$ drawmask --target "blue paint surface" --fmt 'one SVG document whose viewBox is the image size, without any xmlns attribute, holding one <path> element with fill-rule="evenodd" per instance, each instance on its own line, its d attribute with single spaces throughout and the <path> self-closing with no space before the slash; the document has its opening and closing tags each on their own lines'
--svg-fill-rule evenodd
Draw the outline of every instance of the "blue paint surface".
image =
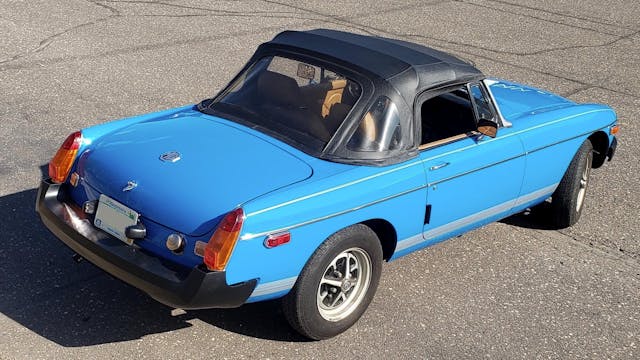
<svg viewBox="0 0 640 360">
<path fill-rule="evenodd" d="M 513 214 L 542 201 L 552 193 L 581 143 L 596 132 L 604 132 L 611 141 L 608 129 L 616 120 L 614 111 L 603 105 L 580 105 L 554 94 L 512 82 L 492 79 L 490 88 L 502 116 L 513 125 L 499 129 L 495 139 L 470 136 L 418 152 L 417 156 L 402 163 L 380 167 L 339 164 L 312 157 L 262 133 L 227 120 L 199 113 L 189 106 L 114 122 L 83 130 L 84 142 L 74 168 L 81 176 L 80 184 L 71 194 L 78 204 L 105 194 L 139 212 L 148 229 L 148 238 L 138 243 L 144 250 L 187 268 L 201 264 L 203 259 L 193 254 L 194 242 L 208 240 L 222 216 L 236 207 L 242 207 L 246 216 L 241 235 L 226 270 L 229 284 L 258 278 L 258 288 L 249 301 L 260 301 L 285 295 L 317 247 L 332 234 L 353 224 L 371 221 L 386 222 L 394 229 L 391 240 L 396 250 L 391 256 L 392 260 L 416 250 Z M 164 245 L 165 238 L 174 231 L 186 234 L 187 246 L 183 255 L 172 254 Z M 282 231 L 291 232 L 291 243 L 270 249 L 263 246 L 266 236 Z M 179 151 L 181 159 L 173 163 L 160 161 L 159 156 L 168 151 Z M 126 192 L 121 190 L 131 179 L 139 183 L 136 189 Z M 431 205 L 431 216 L 425 225 L 425 208 Z"/>
</svg>

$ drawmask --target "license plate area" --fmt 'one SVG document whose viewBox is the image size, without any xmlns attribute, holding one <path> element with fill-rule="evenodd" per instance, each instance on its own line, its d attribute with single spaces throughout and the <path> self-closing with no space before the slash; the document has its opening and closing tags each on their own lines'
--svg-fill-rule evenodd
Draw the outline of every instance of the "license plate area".
<svg viewBox="0 0 640 360">
<path fill-rule="evenodd" d="M 94 225 L 117 238 L 121 240 L 129 245 L 133 245 L 133 239 L 128 239 L 125 234 L 125 231 L 127 227 L 137 224 L 139 216 L 137 212 L 109 197 L 104 194 L 100 195 L 97 209 L 94 221 Z"/>
</svg>

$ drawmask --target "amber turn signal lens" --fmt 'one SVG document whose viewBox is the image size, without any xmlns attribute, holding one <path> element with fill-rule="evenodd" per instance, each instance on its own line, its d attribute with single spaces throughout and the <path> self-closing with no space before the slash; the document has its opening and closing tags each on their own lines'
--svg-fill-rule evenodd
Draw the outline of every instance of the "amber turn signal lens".
<svg viewBox="0 0 640 360">
<path fill-rule="evenodd" d="M 610 133 L 611 135 L 615 135 L 619 132 L 620 128 L 620 126 L 619 125 L 615 125 L 610 128 Z"/>
<path fill-rule="evenodd" d="M 64 182 L 70 171 L 82 141 L 82 136 L 81 132 L 75 132 L 68 136 L 49 163 L 49 175 L 53 182 L 58 183 Z"/>
<path fill-rule="evenodd" d="M 204 250 L 204 262 L 208 269 L 214 271 L 224 271 L 240 234 L 244 219 L 244 214 L 243 209 L 239 208 L 230 212 L 223 218 L 206 246 Z"/>
</svg>

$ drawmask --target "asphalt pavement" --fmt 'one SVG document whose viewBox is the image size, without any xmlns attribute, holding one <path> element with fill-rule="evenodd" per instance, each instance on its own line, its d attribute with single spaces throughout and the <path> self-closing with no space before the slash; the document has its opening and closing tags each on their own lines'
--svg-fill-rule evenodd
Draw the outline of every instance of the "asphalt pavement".
<svg viewBox="0 0 640 360">
<path fill-rule="evenodd" d="M 640 124 L 640 1 L 467 0 L 449 1 L 267 1 L 123 1 L 94 0 L 42 1 L 4 0 L 0 3 L 0 290 L 0 359 L 170 359 L 317 358 L 410 359 L 543 358 L 640 359 L 640 229 L 639 190 Z M 334 339 L 309 343 L 289 328 L 275 300 L 228 310 L 174 312 L 131 287 L 113 279 L 87 262 L 74 263 L 68 250 L 43 227 L 34 211 L 35 192 L 45 166 L 67 134 L 81 128 L 128 116 L 198 102 L 219 90 L 248 59 L 258 45 L 283 30 L 325 27 L 405 39 L 448 51 L 473 62 L 487 74 L 545 88 L 580 102 L 602 102 L 615 108 L 622 126 L 619 148 L 614 161 L 593 172 L 586 205 L 579 224 L 562 231 L 548 230 L 540 210 L 518 215 L 386 264 L 377 295 L 362 319 L 350 330 Z"/>
</svg>

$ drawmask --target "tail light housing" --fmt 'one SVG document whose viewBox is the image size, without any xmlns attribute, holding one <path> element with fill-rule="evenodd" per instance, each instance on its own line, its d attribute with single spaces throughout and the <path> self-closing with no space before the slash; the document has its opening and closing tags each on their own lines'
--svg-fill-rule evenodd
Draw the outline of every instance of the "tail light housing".
<svg viewBox="0 0 640 360">
<path fill-rule="evenodd" d="M 61 183 L 65 181 L 70 171 L 81 144 L 82 142 L 82 135 L 80 131 L 72 133 L 68 136 L 49 163 L 48 169 L 49 171 L 49 175 L 53 182 L 57 183 Z"/>
<path fill-rule="evenodd" d="M 242 208 L 238 208 L 228 213 L 227 213 L 220 223 L 204 249 L 204 262 L 208 269 L 214 271 L 222 271 L 225 269 L 232 252 L 239 237 L 242 227 L 244 219 L 244 213 Z"/>
</svg>

